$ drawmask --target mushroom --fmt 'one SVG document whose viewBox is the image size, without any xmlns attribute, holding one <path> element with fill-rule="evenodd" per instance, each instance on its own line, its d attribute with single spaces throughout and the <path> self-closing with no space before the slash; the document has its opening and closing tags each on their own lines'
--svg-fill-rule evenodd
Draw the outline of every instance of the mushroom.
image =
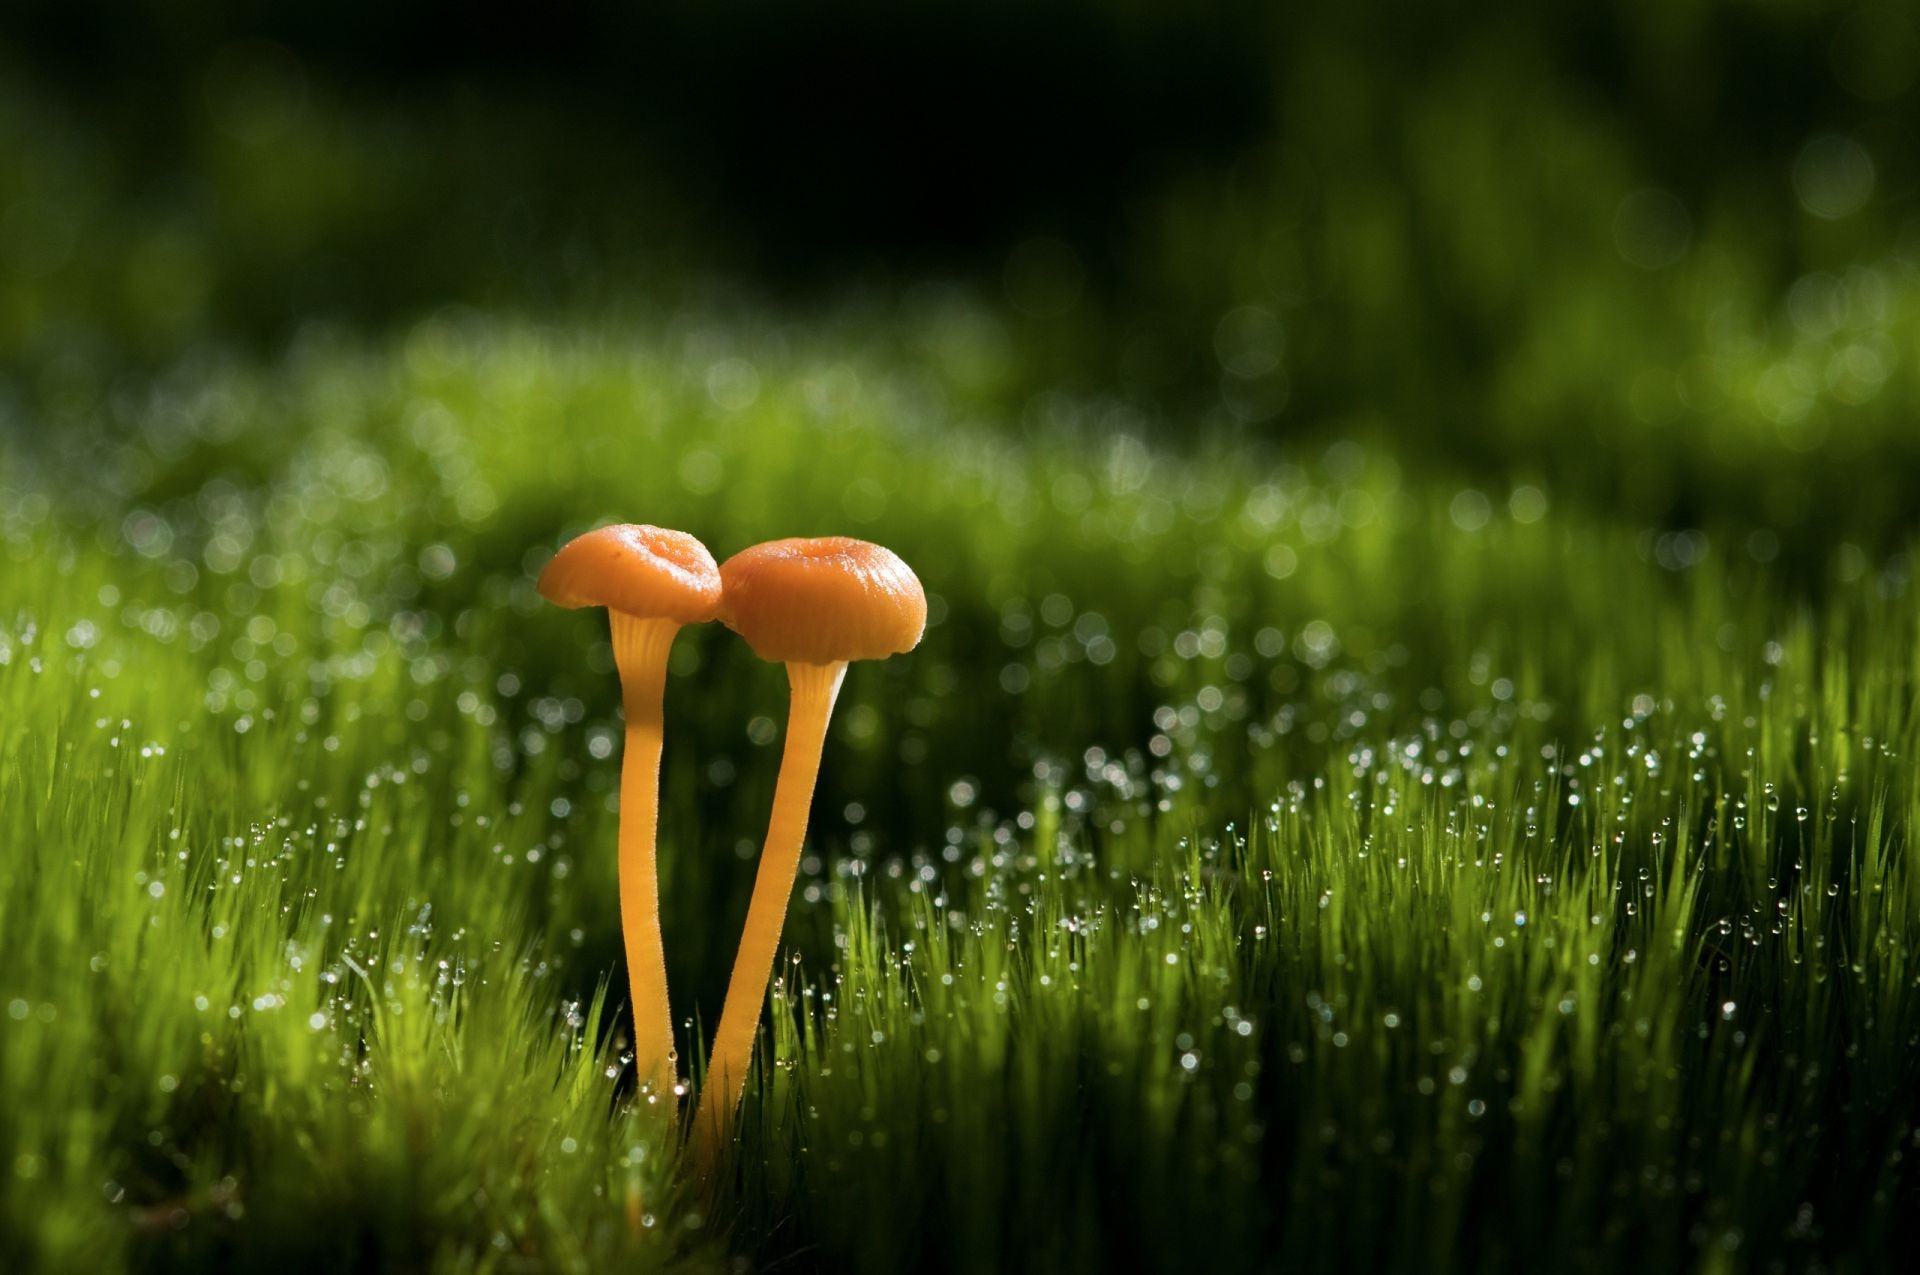
<svg viewBox="0 0 1920 1275">
<path fill-rule="evenodd" d="M 656 847 L 663 726 L 663 693 L 669 650 L 680 626 L 713 620 L 721 598 L 721 577 L 710 552 L 690 534 L 643 524 L 618 524 L 586 533 L 567 543 L 543 569 L 536 586 L 547 599 L 566 608 L 597 606 L 608 609 L 614 655 L 620 677 L 626 723 L 620 789 L 618 880 L 620 910 L 629 974 L 637 1077 L 671 1105 L 677 1086 L 677 1056 L 669 1007 L 660 914 Z"/>
<path fill-rule="evenodd" d="M 700 1161 L 707 1167 L 730 1131 L 732 1119 L 743 1094 L 756 1031 L 801 850 L 829 718 L 850 660 L 882 658 L 914 649 L 925 631 L 926 599 L 918 578 L 898 556 L 877 544 L 843 537 L 785 539 L 754 545 L 723 563 L 721 621 L 743 637 L 762 659 L 786 664 L 790 686 L 789 721 L 767 837 L 698 1105 L 695 1123 Z"/>
</svg>

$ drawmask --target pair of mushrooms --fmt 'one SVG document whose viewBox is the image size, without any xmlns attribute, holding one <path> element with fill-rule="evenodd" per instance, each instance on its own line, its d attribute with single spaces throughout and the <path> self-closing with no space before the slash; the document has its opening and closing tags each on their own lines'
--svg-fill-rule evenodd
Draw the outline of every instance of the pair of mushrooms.
<svg viewBox="0 0 1920 1275">
<path fill-rule="evenodd" d="M 682 625 L 718 619 L 743 637 L 760 658 L 787 665 L 791 698 L 788 727 L 770 824 L 695 1119 L 703 1165 L 724 1141 L 743 1094 L 761 1005 L 770 979 L 787 902 L 794 884 L 828 721 L 849 661 L 889 657 L 915 648 L 924 633 L 927 606 L 921 583 L 903 561 L 882 546 L 850 538 L 786 539 L 752 546 L 718 565 L 703 544 L 685 532 L 624 523 L 587 533 L 566 544 L 537 579 L 540 593 L 563 608 L 604 607 L 610 612 L 612 645 L 621 681 L 626 724 L 620 794 L 618 877 L 621 915 L 630 977 L 637 1074 L 670 1103 L 679 1088 L 660 922 L 656 851 L 664 683 L 670 646 Z"/>
</svg>

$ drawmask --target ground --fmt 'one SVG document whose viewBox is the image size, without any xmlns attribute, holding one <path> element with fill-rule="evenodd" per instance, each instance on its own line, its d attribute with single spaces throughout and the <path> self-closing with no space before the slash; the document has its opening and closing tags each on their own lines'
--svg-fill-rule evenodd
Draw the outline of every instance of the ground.
<svg viewBox="0 0 1920 1275">
<path fill-rule="evenodd" d="M 829 1269 L 1088 1267 L 1245 1268 L 1571 1266 L 1730 1269 L 1876 1263 L 1914 1239 L 1920 1004 L 1915 595 L 1898 541 L 1764 529 L 1744 514 L 1772 491 L 1841 510 L 1870 453 L 1806 458 L 1789 433 L 1566 438 L 1529 463 L 1466 473 L 1378 431 L 1288 447 L 1128 427 L 1101 398 L 1050 395 L 1014 426 L 976 413 L 966 324 L 844 320 L 827 338 L 768 319 L 566 321 L 462 311 L 364 335 L 320 327 L 267 354 L 210 347 L 151 376 L 80 358 L 41 362 L 0 452 L 0 935 L 0 1255 L 22 1270 L 243 1266 L 572 1271 L 786 1262 Z M 835 718 L 740 1144 L 716 1182 L 692 1181 L 663 1104 L 635 1100 L 612 881 L 620 716 L 604 617 L 542 603 L 532 574 L 568 535 L 616 518 L 689 529 L 722 555 L 769 536 L 847 532 L 888 543 L 925 581 L 931 625 L 917 652 L 852 668 Z M 779 761 L 785 680 L 718 625 L 683 633 L 669 678 L 661 840 L 669 960 L 689 1082 L 718 1009 Z M 1744 453 L 1665 528 L 1578 494 L 1709 454 Z"/>
</svg>

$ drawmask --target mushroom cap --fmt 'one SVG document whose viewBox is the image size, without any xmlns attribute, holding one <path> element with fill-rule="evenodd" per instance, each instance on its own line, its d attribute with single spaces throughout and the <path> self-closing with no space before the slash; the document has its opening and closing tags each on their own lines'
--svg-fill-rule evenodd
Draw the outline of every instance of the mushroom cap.
<svg viewBox="0 0 1920 1275">
<path fill-rule="evenodd" d="M 755 545 L 732 556 L 719 568 L 724 587 L 720 619 L 742 636 L 761 658 L 774 662 L 821 664 L 884 657 L 914 649 L 924 633 L 927 609 L 924 589 L 912 570 L 893 552 L 877 544 L 845 537 L 783 539 Z"/>
<path fill-rule="evenodd" d="M 538 576 L 537 588 L 548 600 L 567 608 L 599 606 L 637 617 L 670 619 L 681 624 L 705 622 L 716 617 L 721 599 L 721 577 L 712 555 L 699 540 L 683 532 L 642 524 L 614 524 L 583 534 L 564 545 Z"/>
</svg>

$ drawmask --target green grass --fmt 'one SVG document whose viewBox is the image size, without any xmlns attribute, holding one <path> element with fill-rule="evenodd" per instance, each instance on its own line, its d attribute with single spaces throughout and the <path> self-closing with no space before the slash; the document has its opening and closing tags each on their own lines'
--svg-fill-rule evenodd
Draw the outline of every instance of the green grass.
<svg viewBox="0 0 1920 1275">
<path fill-rule="evenodd" d="M 1068 402 L 1026 430 L 991 427 L 870 333 L 817 342 L 744 323 L 600 329 L 469 319 L 357 343 L 318 335 L 266 364 L 202 355 L 153 380 L 116 381 L 86 364 L 46 365 L 0 445 L 0 1265 L 41 1270 L 364 1265 L 456 1271 L 795 1263 L 816 1268 L 1217 1267 L 1877 1268 L 1919 1238 L 1920 905 L 1916 607 L 1907 558 L 1808 536 L 1779 549 L 1708 488 L 1696 529 L 1649 531 L 1533 477 L 1472 490 L 1377 443 L 1290 455 L 1247 444 L 1156 444 L 1097 426 L 1100 404 Z M 895 547 L 926 581 L 934 620 L 920 651 L 852 670 L 836 717 L 741 1147 L 711 1190 L 688 1181 L 662 1114 L 633 1107 L 613 885 L 618 696 L 602 619 L 542 605 L 530 574 L 565 537 L 609 517 L 683 526 L 723 554 L 768 536 L 848 531 Z M 669 683 L 662 835 L 668 951 L 689 1060 L 717 1012 L 777 768 L 784 679 L 718 628 L 683 635 Z M 1844 457 L 1820 495 L 1845 499 Z"/>
</svg>

